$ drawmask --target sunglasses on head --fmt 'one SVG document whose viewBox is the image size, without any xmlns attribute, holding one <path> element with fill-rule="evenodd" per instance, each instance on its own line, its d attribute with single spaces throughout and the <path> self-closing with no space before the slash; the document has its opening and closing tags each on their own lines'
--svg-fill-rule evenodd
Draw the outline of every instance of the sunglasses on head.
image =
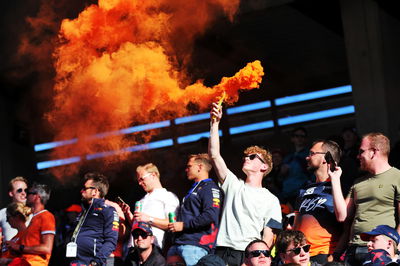
<svg viewBox="0 0 400 266">
<path fill-rule="evenodd" d="M 23 192 L 27 193 L 27 189 L 20 188 L 15 191 L 18 193 L 22 193 Z"/>
<path fill-rule="evenodd" d="M 309 252 L 310 248 L 310 245 L 308 244 L 306 245 L 305 245 L 301 247 L 298 247 L 287 251 L 291 251 L 296 255 L 300 254 L 302 248 L 305 253 Z"/>
<path fill-rule="evenodd" d="M 248 258 L 258 257 L 262 254 L 266 257 L 270 257 L 271 255 L 270 251 L 268 250 L 252 250 L 254 251 L 249 251 L 247 255 Z"/>
<path fill-rule="evenodd" d="M 35 191 L 27 191 L 27 193 L 26 191 L 27 195 L 35 195 L 39 193 Z"/>
<path fill-rule="evenodd" d="M 143 238 L 141 239 L 146 239 L 149 235 L 150 237 L 150 234 L 145 232 L 141 230 L 136 230 L 132 232 L 132 235 L 134 239 L 138 239 L 140 235 Z"/>
<path fill-rule="evenodd" d="M 261 162 L 265 164 L 264 158 L 263 160 L 258 154 L 248 154 L 250 155 L 246 155 L 242 158 L 244 159 L 249 158 L 251 160 L 255 160 L 253 159 L 258 158 Z"/>
</svg>

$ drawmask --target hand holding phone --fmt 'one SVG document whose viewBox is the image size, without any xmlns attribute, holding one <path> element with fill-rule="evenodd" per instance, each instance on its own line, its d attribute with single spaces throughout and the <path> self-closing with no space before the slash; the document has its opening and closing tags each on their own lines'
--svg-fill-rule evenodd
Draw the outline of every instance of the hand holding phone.
<svg viewBox="0 0 400 266">
<path fill-rule="evenodd" d="M 121 197 L 117 196 L 116 199 L 116 201 L 121 203 L 126 204 L 126 203 Z"/>
<path fill-rule="evenodd" d="M 334 172 L 336 168 L 336 163 L 333 158 L 330 152 L 328 150 L 325 155 L 325 161 L 326 161 L 328 165 L 329 163 L 330 171 L 333 172 Z"/>
</svg>

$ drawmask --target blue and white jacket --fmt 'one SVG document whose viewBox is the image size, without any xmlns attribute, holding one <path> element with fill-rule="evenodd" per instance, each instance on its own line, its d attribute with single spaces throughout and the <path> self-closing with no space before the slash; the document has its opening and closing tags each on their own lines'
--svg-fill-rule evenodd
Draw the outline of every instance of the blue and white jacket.
<svg viewBox="0 0 400 266">
<path fill-rule="evenodd" d="M 175 240 L 175 245 L 193 245 L 201 247 L 205 249 L 210 253 L 215 247 L 215 243 L 218 231 L 220 218 L 220 214 L 222 203 L 222 192 L 212 179 L 207 179 L 194 183 L 191 189 L 184 199 L 181 205 L 177 219 L 177 221 L 181 221 L 185 224 L 182 232 L 177 233 Z"/>
</svg>

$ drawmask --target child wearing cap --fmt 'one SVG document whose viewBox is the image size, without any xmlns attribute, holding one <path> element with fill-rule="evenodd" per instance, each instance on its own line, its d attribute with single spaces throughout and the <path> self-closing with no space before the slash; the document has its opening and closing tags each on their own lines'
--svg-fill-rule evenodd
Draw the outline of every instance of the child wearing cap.
<svg viewBox="0 0 400 266">
<path fill-rule="evenodd" d="M 364 265 L 386 265 L 390 263 L 395 262 L 398 258 L 397 251 L 397 247 L 400 241 L 400 237 L 397 230 L 387 225 L 379 225 L 374 229 L 368 232 L 362 233 L 360 236 L 362 240 L 367 241 L 368 253 L 367 259 L 364 263 Z"/>
</svg>

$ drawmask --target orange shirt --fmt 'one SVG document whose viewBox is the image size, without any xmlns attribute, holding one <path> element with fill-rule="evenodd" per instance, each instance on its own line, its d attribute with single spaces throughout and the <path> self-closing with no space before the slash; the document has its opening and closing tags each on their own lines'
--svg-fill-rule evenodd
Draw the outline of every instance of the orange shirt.
<svg viewBox="0 0 400 266">
<path fill-rule="evenodd" d="M 55 236 L 56 231 L 56 227 L 54 215 L 47 210 L 43 210 L 33 215 L 31 222 L 27 228 L 21 235 L 19 243 L 28 246 L 33 246 L 40 245 L 41 241 L 41 236 L 47 234 L 54 234 Z M 50 258 L 51 254 L 45 254 L 41 255 L 33 254 L 23 254 L 22 258 L 26 259 L 31 265 L 48 265 Z"/>
</svg>

